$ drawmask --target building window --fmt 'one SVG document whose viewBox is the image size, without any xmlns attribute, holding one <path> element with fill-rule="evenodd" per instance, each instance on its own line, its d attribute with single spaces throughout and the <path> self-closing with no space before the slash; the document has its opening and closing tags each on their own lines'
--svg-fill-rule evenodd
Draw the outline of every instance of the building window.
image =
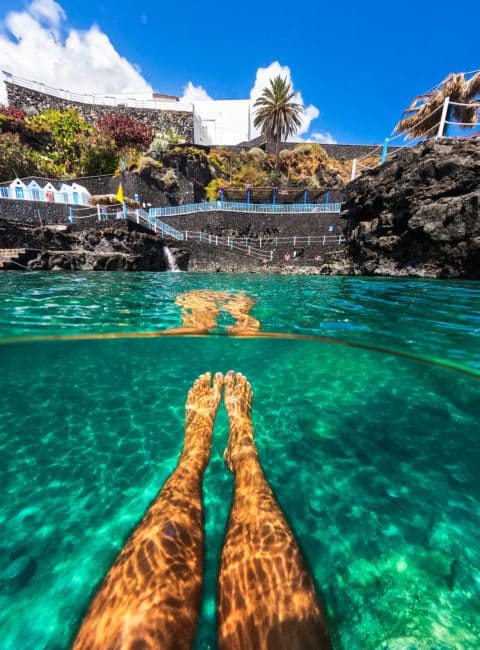
<svg viewBox="0 0 480 650">
<path fill-rule="evenodd" d="M 34 200 L 39 201 L 40 199 L 40 193 L 38 189 L 32 189 L 31 192 L 33 201 Z"/>
<path fill-rule="evenodd" d="M 15 194 L 17 199 L 24 199 L 24 189 L 21 187 L 16 187 L 15 190 Z"/>
</svg>

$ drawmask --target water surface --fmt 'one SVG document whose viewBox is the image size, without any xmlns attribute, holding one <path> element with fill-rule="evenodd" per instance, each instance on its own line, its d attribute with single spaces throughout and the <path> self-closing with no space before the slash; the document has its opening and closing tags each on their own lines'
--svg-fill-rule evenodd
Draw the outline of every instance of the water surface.
<svg viewBox="0 0 480 650">
<path fill-rule="evenodd" d="M 198 288 L 241 291 L 257 299 L 253 314 L 267 331 L 334 337 L 343 341 L 386 347 L 470 369 L 472 375 L 390 354 L 320 342 L 273 339 L 235 339 L 223 336 L 28 343 L 0 345 L 0 474 L 3 496 L 0 506 L 0 648 L 60 650 L 68 647 L 91 597 L 120 548 L 175 465 L 182 444 L 184 396 L 194 379 L 205 370 L 240 370 L 251 380 L 255 393 L 254 420 L 261 459 L 270 482 L 302 546 L 328 610 L 337 649 L 476 649 L 480 638 L 479 451 L 479 381 L 474 375 L 480 364 L 480 283 L 338 278 L 267 277 L 171 274 L 6 274 L 0 274 L 0 308 L 2 337 L 59 334 L 161 330 L 181 324 L 174 298 L 183 291 Z M 214 598 L 218 559 L 229 511 L 232 478 L 221 460 L 228 433 L 226 415 L 221 406 L 215 430 L 212 458 L 204 483 L 207 547 L 204 601 L 196 648 L 215 648 Z M 23 573 L 23 579 L 11 578 L 15 568 Z M 219 332 L 230 322 L 221 318 Z"/>
</svg>

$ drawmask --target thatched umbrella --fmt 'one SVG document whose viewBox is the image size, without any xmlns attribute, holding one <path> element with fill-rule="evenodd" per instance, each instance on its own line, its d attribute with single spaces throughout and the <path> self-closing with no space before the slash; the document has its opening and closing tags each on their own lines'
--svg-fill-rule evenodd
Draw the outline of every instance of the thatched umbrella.
<svg viewBox="0 0 480 650">
<path fill-rule="evenodd" d="M 465 73 L 451 74 L 446 77 L 439 86 L 425 94 L 415 98 L 411 104 L 404 112 L 402 118 L 396 126 L 394 131 L 406 134 L 406 139 L 435 135 L 441 119 L 441 109 L 447 96 L 451 102 L 456 102 L 464 104 L 473 104 L 480 93 L 480 71 L 467 80 Z M 473 105 L 465 106 L 450 106 L 448 120 L 453 118 L 461 124 L 466 124 L 461 128 L 467 128 L 477 122 L 479 112 L 477 107 Z"/>
<path fill-rule="evenodd" d="M 89 200 L 89 203 L 94 206 L 99 205 L 118 205 L 119 202 L 115 194 L 105 194 L 103 195 L 92 195 Z M 128 197 L 124 197 L 124 200 L 127 206 L 133 209 L 141 207 L 139 202 L 132 199 Z"/>
</svg>

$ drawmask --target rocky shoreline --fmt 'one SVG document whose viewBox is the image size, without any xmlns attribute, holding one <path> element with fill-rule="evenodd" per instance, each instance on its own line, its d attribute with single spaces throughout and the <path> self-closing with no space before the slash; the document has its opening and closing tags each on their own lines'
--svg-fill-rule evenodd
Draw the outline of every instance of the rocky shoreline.
<svg viewBox="0 0 480 650">
<path fill-rule="evenodd" d="M 72 231 L 67 228 L 51 227 L 25 227 L 0 219 L 0 248 L 16 250 L 20 251 L 13 261 L 4 264 L 4 269 L 51 270 L 86 271 L 90 270 L 101 271 L 166 271 L 167 267 L 162 240 L 153 235 L 114 227 L 79 231 Z"/>
<path fill-rule="evenodd" d="M 244 252 L 179 241 L 166 242 L 159 237 L 128 224 L 114 223 L 78 230 L 65 226 L 33 227 L 0 219 L 0 249 L 26 249 L 16 261 L 4 261 L 3 269 L 25 267 L 32 270 L 80 270 L 166 271 L 169 267 L 164 248 L 167 242 L 180 270 L 199 272 L 307 274 L 319 274 L 480 279 L 480 137 L 468 139 L 440 139 L 427 141 L 413 148 L 400 150 L 385 164 L 364 173 L 346 187 L 342 214 L 347 242 L 343 251 L 315 256 L 317 260 L 313 264 L 311 251 L 295 251 L 275 249 L 273 262 L 248 257 Z M 224 215 L 209 216 L 201 213 L 201 222 L 173 227 L 200 229 L 208 234 L 256 237 L 244 216 L 232 226 Z M 313 234 L 317 224 L 306 222 L 302 224 L 300 219 L 275 225 L 277 234 L 293 228 L 289 235 L 299 234 L 294 228 Z M 262 215 L 255 215 L 255 231 L 273 237 L 272 223 L 262 224 Z"/>
<path fill-rule="evenodd" d="M 346 262 L 355 275 L 366 275 L 480 279 L 480 137 L 469 139 L 445 139 L 429 140 L 411 149 L 401 150 L 387 163 L 362 175 L 347 186 L 342 216 L 348 220 L 350 238 L 346 253 Z"/>
</svg>

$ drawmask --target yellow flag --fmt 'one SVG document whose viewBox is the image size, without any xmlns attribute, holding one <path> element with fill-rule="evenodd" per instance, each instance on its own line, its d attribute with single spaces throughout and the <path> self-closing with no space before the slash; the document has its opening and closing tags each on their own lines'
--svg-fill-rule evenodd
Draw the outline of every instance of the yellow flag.
<svg viewBox="0 0 480 650">
<path fill-rule="evenodd" d="M 120 183 L 116 194 L 116 198 L 119 203 L 123 203 L 124 201 L 124 197 L 122 184 Z"/>
</svg>

